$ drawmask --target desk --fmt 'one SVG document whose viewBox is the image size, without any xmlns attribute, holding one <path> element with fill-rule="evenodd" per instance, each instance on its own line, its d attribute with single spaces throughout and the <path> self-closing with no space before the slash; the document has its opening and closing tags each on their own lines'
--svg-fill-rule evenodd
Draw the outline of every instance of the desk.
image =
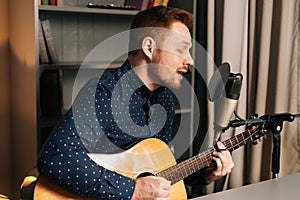
<svg viewBox="0 0 300 200">
<path fill-rule="evenodd" d="M 275 179 L 269 180 L 237 188 L 231 189 L 224 191 L 192 199 L 194 200 L 241 200 L 239 199 L 246 200 L 300 200 L 300 173 L 298 173 Z"/>
</svg>

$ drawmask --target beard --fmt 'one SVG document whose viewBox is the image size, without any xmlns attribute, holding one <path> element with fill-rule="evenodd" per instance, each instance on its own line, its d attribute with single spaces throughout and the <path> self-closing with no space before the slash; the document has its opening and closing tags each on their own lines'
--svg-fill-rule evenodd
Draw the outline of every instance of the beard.
<svg viewBox="0 0 300 200">
<path fill-rule="evenodd" d="M 159 65 L 155 71 L 155 76 L 158 84 L 159 84 L 168 88 L 177 90 L 181 88 L 182 84 L 182 80 L 183 78 L 182 74 L 177 72 L 174 68 L 167 66 L 168 65 L 159 64 Z"/>
</svg>

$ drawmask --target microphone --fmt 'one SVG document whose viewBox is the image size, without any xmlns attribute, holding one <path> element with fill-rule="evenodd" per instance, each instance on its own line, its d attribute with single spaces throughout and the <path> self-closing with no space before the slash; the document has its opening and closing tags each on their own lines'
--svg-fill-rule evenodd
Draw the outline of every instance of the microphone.
<svg viewBox="0 0 300 200">
<path fill-rule="evenodd" d="M 214 125 L 215 135 L 215 141 L 218 141 L 221 133 L 223 133 L 228 127 L 232 116 L 237 106 L 238 100 L 240 96 L 241 89 L 243 76 L 239 73 L 235 74 L 233 73 L 229 73 L 229 75 L 226 79 L 225 73 L 223 73 L 222 78 L 223 82 L 222 85 L 217 86 L 222 88 L 221 92 L 219 93 L 221 97 L 217 98 L 219 99 L 214 99 L 215 101 L 215 121 Z M 230 67 L 228 63 L 223 63 L 220 67 L 224 69 L 225 68 L 230 70 Z M 228 70 L 224 70 L 222 71 L 227 71 L 228 73 Z M 214 97 L 216 97 L 216 94 L 214 94 Z M 221 82 L 217 83 L 220 84 Z"/>
</svg>

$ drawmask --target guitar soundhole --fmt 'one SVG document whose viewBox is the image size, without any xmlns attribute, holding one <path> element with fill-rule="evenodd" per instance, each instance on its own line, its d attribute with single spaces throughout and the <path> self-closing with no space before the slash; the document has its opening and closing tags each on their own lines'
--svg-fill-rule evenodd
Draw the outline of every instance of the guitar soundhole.
<svg viewBox="0 0 300 200">
<path fill-rule="evenodd" d="M 149 172 L 143 172 L 145 173 L 140 173 L 142 174 L 138 175 L 137 179 L 138 178 L 149 176 L 153 176 L 155 175 Z"/>
</svg>

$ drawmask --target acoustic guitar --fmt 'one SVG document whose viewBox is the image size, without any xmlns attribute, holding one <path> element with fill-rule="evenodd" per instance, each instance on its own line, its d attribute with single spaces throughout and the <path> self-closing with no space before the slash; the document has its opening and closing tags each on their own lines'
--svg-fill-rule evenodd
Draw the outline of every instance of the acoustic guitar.
<svg viewBox="0 0 300 200">
<path fill-rule="evenodd" d="M 174 200 L 178 199 L 179 200 L 188 199 L 183 181 L 184 178 L 205 167 L 210 165 L 212 162 L 212 153 L 217 150 L 213 147 L 212 147 L 205 151 L 184 161 L 177 164 L 172 153 L 164 142 L 158 139 L 150 138 L 151 139 L 146 139 L 140 142 L 128 150 L 121 153 L 113 154 L 88 154 L 90 158 L 100 165 L 108 169 L 116 172 L 128 177 L 135 179 L 141 175 L 145 174 L 149 175 L 150 174 L 160 177 L 162 177 L 170 181 L 172 185 L 170 193 L 170 199 Z M 90 199 L 78 196 L 63 188 L 46 177 L 42 175 L 38 178 L 34 193 L 34 200 L 41 200 L 47 199 L 55 200 L 78 199 Z M 254 141 L 265 134 L 257 127 L 253 127 L 253 128 L 237 135 L 223 142 L 223 143 L 230 152 L 244 145 L 249 141 Z"/>
</svg>

